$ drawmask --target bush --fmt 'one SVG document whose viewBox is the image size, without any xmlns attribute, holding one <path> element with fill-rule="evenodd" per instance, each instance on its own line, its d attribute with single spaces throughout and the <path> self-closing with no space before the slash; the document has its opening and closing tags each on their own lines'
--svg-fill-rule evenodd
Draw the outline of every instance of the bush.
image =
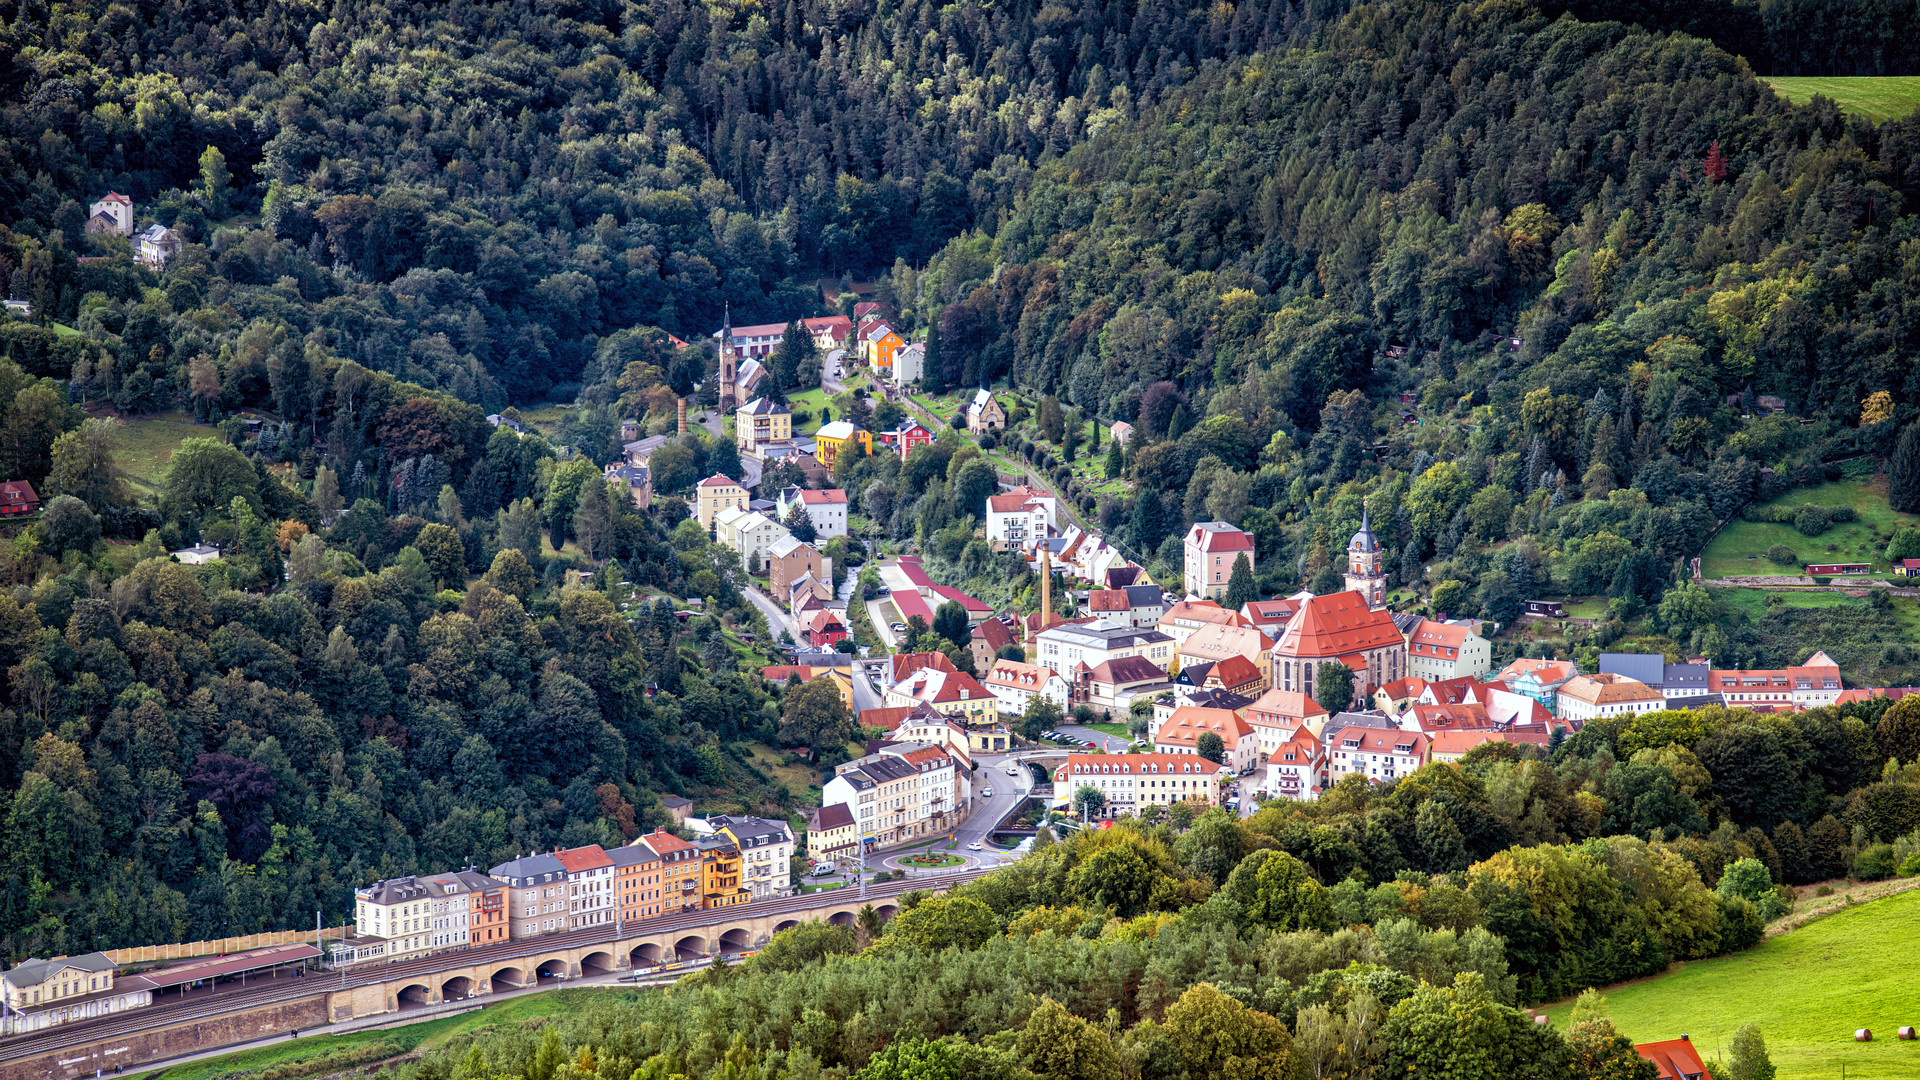
<svg viewBox="0 0 1920 1080">
<path fill-rule="evenodd" d="M 1851 875 L 1855 880 L 1866 881 L 1880 880 L 1893 876 L 1896 870 L 1895 860 L 1892 845 L 1884 843 L 1878 843 L 1870 846 L 1860 852 L 1853 864 Z"/>
<path fill-rule="evenodd" d="M 1795 514 L 1792 523 L 1794 528 L 1804 536 L 1813 537 L 1821 535 L 1830 527 L 1832 520 L 1825 508 L 1813 505 L 1802 506 Z"/>
<path fill-rule="evenodd" d="M 1766 556 L 1769 561 L 1781 565 L 1799 565 L 1799 561 L 1793 550 L 1785 545 L 1774 545 L 1768 549 Z"/>
<path fill-rule="evenodd" d="M 1913 877 L 1920 874 L 1920 852 L 1915 852 L 1908 855 L 1900 864 L 1897 871 L 1898 876 L 1904 878 Z"/>
</svg>

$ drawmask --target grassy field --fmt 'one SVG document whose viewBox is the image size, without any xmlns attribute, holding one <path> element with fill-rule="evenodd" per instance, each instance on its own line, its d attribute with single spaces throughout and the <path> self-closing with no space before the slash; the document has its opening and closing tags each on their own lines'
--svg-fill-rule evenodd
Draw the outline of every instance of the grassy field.
<svg viewBox="0 0 1920 1080">
<path fill-rule="evenodd" d="M 545 435 L 551 436 L 556 430 L 561 420 L 571 408 L 560 404 L 545 404 L 532 407 L 521 407 L 518 411 L 522 423 Z"/>
<path fill-rule="evenodd" d="M 1920 77 L 1903 76 L 1899 77 L 1774 77 L 1761 80 L 1796 104 L 1807 104 L 1816 94 L 1832 99 L 1843 111 L 1876 122 L 1898 119 L 1920 109 Z"/>
<path fill-rule="evenodd" d="M 1728 609 L 1740 611 L 1756 622 L 1767 614 L 1766 599 L 1771 596 L 1779 597 L 1779 603 L 1787 607 L 1800 608 L 1846 607 L 1859 605 L 1864 602 L 1838 592 L 1822 591 L 1773 591 L 1753 589 L 1728 589 L 1715 591 L 1714 595 L 1720 598 Z"/>
<path fill-rule="evenodd" d="M 1780 1080 L 1838 1079 L 1843 1067 L 1848 1080 L 1920 1076 L 1920 1043 L 1896 1041 L 1894 1029 L 1920 1015 L 1920 981 L 1912 978 L 1907 949 L 1920 943 L 1920 891 L 1911 891 L 1835 913 L 1740 954 L 1686 964 L 1664 975 L 1606 990 L 1611 1017 L 1622 1033 L 1636 1042 L 1672 1039 L 1685 1031 L 1709 1060 L 1743 1022 L 1760 1026 Z M 1547 1009 L 1557 1028 L 1564 1031 L 1571 1001 Z M 1874 1042 L 1855 1044 L 1851 1033 L 1862 1026 L 1874 1030 Z"/>
<path fill-rule="evenodd" d="M 1781 566 L 1766 559 L 1767 550 L 1775 544 L 1789 546 L 1801 562 L 1874 562 L 1876 570 L 1885 571 L 1884 549 L 1899 526 L 1920 525 L 1920 517 L 1892 511 L 1886 500 L 1884 480 L 1842 481 L 1790 492 L 1771 505 L 1844 505 L 1853 507 L 1859 519 L 1834 526 L 1818 537 L 1803 536 L 1789 524 L 1737 520 L 1728 524 L 1707 547 L 1702 560 L 1702 575 L 1710 579 L 1733 576 L 1792 575 L 1802 572 L 1798 566 Z"/>
<path fill-rule="evenodd" d="M 636 991 L 628 989 L 574 989 L 521 996 L 497 1005 L 451 1017 L 389 1030 L 363 1030 L 337 1036 L 307 1037 L 137 1075 L 156 1076 L 162 1071 L 168 1080 L 205 1080 L 242 1075 L 272 1067 L 312 1061 L 312 1072 L 339 1072 L 341 1064 L 322 1061 L 329 1054 L 342 1054 L 379 1045 L 394 1056 L 441 1046 L 453 1037 L 495 1027 L 522 1023 L 531 1019 L 576 1011 L 605 995 L 638 996 Z"/>
<path fill-rule="evenodd" d="M 191 437 L 216 437 L 217 431 L 213 427 L 196 423 L 185 412 L 173 411 L 152 418 L 128 420 L 120 430 L 116 459 L 130 481 L 147 493 L 155 492 L 174 451 L 184 439 Z"/>
</svg>

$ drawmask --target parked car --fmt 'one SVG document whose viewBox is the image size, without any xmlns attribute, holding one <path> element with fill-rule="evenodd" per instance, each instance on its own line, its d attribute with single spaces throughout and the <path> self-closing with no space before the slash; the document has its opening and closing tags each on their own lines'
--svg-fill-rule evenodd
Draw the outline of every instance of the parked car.
<svg viewBox="0 0 1920 1080">
<path fill-rule="evenodd" d="M 820 863 L 814 865 L 810 872 L 811 876 L 820 877 L 832 875 L 836 872 L 836 867 L 830 863 Z"/>
<path fill-rule="evenodd" d="M 897 632 L 904 632 L 907 628 L 905 624 L 896 622 L 890 624 L 890 630 Z"/>
<path fill-rule="evenodd" d="M 1018 766 L 1010 765 L 1005 768 L 1006 775 L 1017 777 L 1018 773 Z"/>
<path fill-rule="evenodd" d="M 983 790 L 982 795 L 983 798 L 992 798 L 994 794 L 992 787 L 988 787 Z"/>
</svg>

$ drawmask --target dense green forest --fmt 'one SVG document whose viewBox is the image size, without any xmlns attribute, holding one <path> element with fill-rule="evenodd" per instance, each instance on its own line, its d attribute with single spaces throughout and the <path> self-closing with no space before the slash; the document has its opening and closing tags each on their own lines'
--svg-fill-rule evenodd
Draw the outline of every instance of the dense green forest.
<svg viewBox="0 0 1920 1080">
<path fill-rule="evenodd" d="M 616 836 L 658 822 L 657 794 L 695 786 L 769 813 L 797 797 L 742 761 L 741 742 L 843 744 L 845 717 L 797 725 L 735 644 L 758 625 L 737 591 L 737 562 L 683 518 L 692 483 L 740 467 L 730 439 L 682 435 L 652 458 L 657 508 L 637 514 L 598 480 L 625 414 L 667 433 L 678 395 L 713 395 L 711 333 L 721 318 L 783 321 L 824 310 L 820 280 L 869 279 L 881 308 L 930 346 L 929 392 L 996 382 L 1052 403 L 997 446 L 1057 471 L 1058 417 L 1134 424 L 1135 441 L 1101 450 L 1124 490 L 1074 498 L 1143 561 L 1172 566 L 1185 522 L 1220 517 L 1257 534 L 1263 591 L 1336 584 L 1340 551 L 1368 498 L 1400 584 L 1433 605 L 1507 620 L 1534 593 L 1607 594 L 1608 617 L 1567 651 L 1628 639 L 1732 662 L 1786 663 L 1828 646 L 1856 681 L 1920 680 L 1891 607 L 1738 614 L 1679 577 L 1717 523 L 1790 488 L 1887 469 L 1890 494 L 1920 502 L 1920 237 L 1920 119 L 1875 126 L 1771 95 L 1741 58 L 1636 9 L 1550 16 L 1527 4 L 976 4 L 51 4 L 0 1 L 0 291 L 32 303 L 32 319 L 0 322 L 0 470 L 41 490 L 46 509 L 0 549 L 1 772 L 9 789 L 0 950 L 16 956 L 304 925 L 317 906 L 337 918 L 365 878 Z M 1876 705 L 1784 719 L 1728 714 L 1652 743 L 1590 727 L 1545 762 L 1496 763 L 1498 799 L 1403 784 L 1374 803 L 1278 812 L 1260 834 L 1310 867 L 1355 923 L 1379 920 L 1351 894 L 1411 873 L 1471 876 L 1510 847 L 1659 832 L 1702 890 L 1740 857 L 1759 858 L 1774 883 L 1885 869 L 1914 822 L 1906 745 Z M 1002 603 L 1025 599 L 1028 581 L 975 540 L 971 513 L 995 482 L 981 448 L 951 433 L 907 462 L 847 455 L 835 469 L 875 541 L 918 542 L 939 571 Z M 1571 982 L 1530 925 L 1482 915 L 1447 927 L 1500 936 L 1517 994 L 1532 1000 L 1654 960 L 1582 959 Z M 150 496 L 119 475 L 112 418 L 170 409 L 221 425 L 178 449 Z M 163 270 L 136 264 L 125 239 L 83 232 L 89 203 L 112 188 L 188 242 Z M 1166 876 L 1177 898 L 1057 897 L 1119 912 L 1206 910 L 1226 871 Z M 553 438 L 487 424 L 487 413 L 556 401 L 573 405 Z M 163 555 L 198 540 L 223 546 L 221 564 L 188 569 Z M 1741 941 L 1706 914 L 1679 955 Z M 703 599 L 707 612 L 681 624 L 668 597 Z M 1914 38 L 1884 33 L 1887 68 Z"/>
</svg>

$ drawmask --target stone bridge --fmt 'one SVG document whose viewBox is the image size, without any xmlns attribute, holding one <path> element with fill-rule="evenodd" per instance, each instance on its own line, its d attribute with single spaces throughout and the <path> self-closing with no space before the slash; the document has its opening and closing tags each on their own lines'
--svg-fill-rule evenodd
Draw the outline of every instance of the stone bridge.
<svg viewBox="0 0 1920 1080">
<path fill-rule="evenodd" d="M 612 974 L 709 956 L 735 957 L 761 948 L 775 933 L 813 920 L 851 927 L 862 907 L 870 903 L 883 920 L 898 914 L 898 893 L 913 888 L 937 891 L 957 882 L 951 879 L 935 883 L 921 879 L 877 887 L 862 901 L 856 889 L 845 889 L 770 902 L 694 912 L 648 920 L 582 945 L 577 934 L 523 940 L 481 950 L 452 953 L 394 964 L 391 977 L 373 966 L 349 968 L 353 976 L 373 979 L 329 994 L 328 1017 L 335 1022 L 384 1013 L 397 1012 L 535 986 L 559 985 L 569 980 Z M 955 875 L 961 881 L 978 874 Z"/>
</svg>

